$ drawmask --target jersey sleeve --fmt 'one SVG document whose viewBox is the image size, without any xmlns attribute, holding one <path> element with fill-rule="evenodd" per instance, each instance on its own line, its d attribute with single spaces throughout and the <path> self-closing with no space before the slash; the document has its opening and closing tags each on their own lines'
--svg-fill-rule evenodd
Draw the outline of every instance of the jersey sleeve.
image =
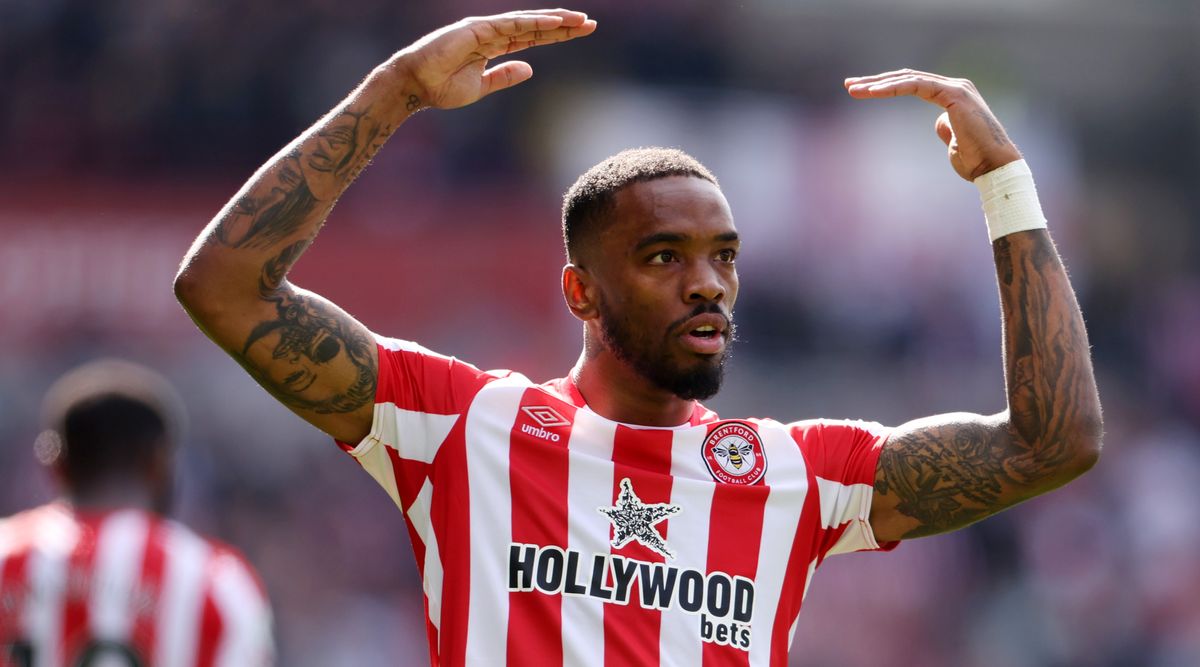
<svg viewBox="0 0 1200 667">
<path fill-rule="evenodd" d="M 843 420 L 814 420 L 790 424 L 791 432 L 815 478 L 821 517 L 821 529 L 818 541 L 819 558 L 862 550 L 891 550 L 899 542 L 877 543 L 869 521 L 877 462 L 891 429 L 874 422 Z"/>
<path fill-rule="evenodd" d="M 210 566 L 210 598 L 220 620 L 220 635 L 215 646 L 213 663 L 214 667 L 271 667 L 275 661 L 271 609 L 259 578 L 242 558 L 230 550 L 218 549 Z"/>
<path fill-rule="evenodd" d="M 378 378 L 371 432 L 357 444 L 338 442 L 339 446 L 353 457 L 383 488 L 402 510 L 409 506 L 416 496 L 441 445 L 480 389 L 504 372 L 484 372 L 470 364 L 431 351 L 413 342 L 378 337 Z"/>
</svg>

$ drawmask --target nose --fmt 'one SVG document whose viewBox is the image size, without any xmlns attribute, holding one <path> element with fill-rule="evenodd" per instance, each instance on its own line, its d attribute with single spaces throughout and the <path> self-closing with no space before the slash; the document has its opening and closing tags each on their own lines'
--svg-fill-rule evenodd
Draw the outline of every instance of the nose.
<svg viewBox="0 0 1200 667">
<path fill-rule="evenodd" d="M 702 263 L 690 273 L 688 282 L 684 291 L 685 295 L 685 300 L 688 304 L 707 302 L 720 303 L 725 299 L 727 288 L 723 277 L 716 268 L 706 263 Z"/>
</svg>

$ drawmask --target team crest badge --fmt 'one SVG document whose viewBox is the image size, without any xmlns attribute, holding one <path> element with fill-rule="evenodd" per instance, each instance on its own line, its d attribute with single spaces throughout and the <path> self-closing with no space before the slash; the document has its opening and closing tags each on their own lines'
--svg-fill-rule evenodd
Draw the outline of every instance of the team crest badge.
<svg viewBox="0 0 1200 667">
<path fill-rule="evenodd" d="M 761 439 L 752 424 L 740 421 L 725 421 L 717 424 L 712 427 L 702 446 L 702 455 L 713 478 L 722 483 L 740 485 L 752 485 L 761 480 L 765 473 L 767 465 L 765 453 Z"/>
</svg>

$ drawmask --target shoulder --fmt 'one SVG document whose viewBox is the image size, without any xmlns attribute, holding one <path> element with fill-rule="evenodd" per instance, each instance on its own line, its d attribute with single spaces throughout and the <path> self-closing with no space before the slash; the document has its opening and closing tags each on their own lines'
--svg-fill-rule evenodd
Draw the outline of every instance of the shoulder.
<svg viewBox="0 0 1200 667">
<path fill-rule="evenodd" d="M 241 551 L 235 547 L 218 539 L 198 533 L 189 527 L 174 520 L 158 518 L 159 527 L 166 540 L 164 547 L 169 547 L 173 556 L 188 564 L 207 582 L 207 586 L 217 595 L 241 599 L 247 602 L 266 599 L 266 590 L 259 574 Z"/>
<path fill-rule="evenodd" d="M 17 554 L 41 550 L 66 549 L 75 544 L 82 529 L 68 506 L 60 502 L 55 502 L 20 512 L 9 517 L 0 519 L 0 559 Z"/>
<path fill-rule="evenodd" d="M 818 440 L 826 438 L 834 438 L 859 435 L 867 435 L 877 437 L 885 437 L 890 434 L 892 429 L 878 422 L 858 419 L 836 419 L 819 418 L 794 421 L 784 425 L 798 442 L 802 440 Z"/>
</svg>

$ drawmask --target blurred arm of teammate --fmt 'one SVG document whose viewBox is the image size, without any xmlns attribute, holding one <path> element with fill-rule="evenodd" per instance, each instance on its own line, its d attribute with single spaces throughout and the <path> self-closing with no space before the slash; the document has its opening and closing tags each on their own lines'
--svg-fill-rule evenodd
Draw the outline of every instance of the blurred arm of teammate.
<svg viewBox="0 0 1200 667">
<path fill-rule="evenodd" d="M 557 9 L 516 12 L 463 20 L 421 38 L 374 69 L 345 100 L 261 167 L 200 234 L 183 261 L 174 284 L 177 297 L 198 326 L 242 365 L 263 387 L 304 419 L 341 441 L 355 443 L 370 432 L 378 362 L 376 344 L 369 331 L 346 312 L 314 293 L 295 287 L 286 278 L 287 272 L 312 241 L 337 200 L 396 129 L 410 116 L 422 108 L 454 108 L 468 105 L 493 92 L 519 84 L 532 76 L 532 68 L 525 62 L 511 61 L 488 68 L 489 60 L 530 48 L 590 35 L 597 25 L 582 13 Z"/>
<path fill-rule="evenodd" d="M 957 529 L 1064 484 L 1091 468 L 1100 454 L 1102 426 L 1101 411 L 1083 320 L 1068 277 L 1046 229 L 1016 232 L 995 240 L 993 250 L 1001 299 L 1007 410 L 992 416 L 956 413 L 916 420 L 896 428 L 885 445 L 878 462 L 870 520 L 879 542 L 918 537 Z M 1022 157 L 971 82 L 907 69 L 873 76 L 849 78 L 844 83 L 851 97 L 862 99 L 914 96 L 943 108 L 935 126 L 938 137 L 947 144 L 950 161 L 957 174 L 969 181 Z"/>
</svg>

